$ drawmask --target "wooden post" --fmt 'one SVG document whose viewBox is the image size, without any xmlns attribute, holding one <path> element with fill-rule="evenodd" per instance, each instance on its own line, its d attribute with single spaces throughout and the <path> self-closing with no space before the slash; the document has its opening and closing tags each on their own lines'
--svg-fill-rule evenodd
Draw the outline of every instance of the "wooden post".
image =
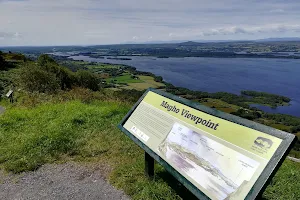
<svg viewBox="0 0 300 200">
<path fill-rule="evenodd" d="M 149 179 L 153 179 L 154 177 L 154 160 L 146 151 L 145 154 L 145 174 Z"/>
<path fill-rule="evenodd" d="M 10 103 L 13 103 L 14 102 L 13 93 L 10 95 Z"/>
<path fill-rule="evenodd" d="M 260 192 L 255 199 L 256 200 L 263 200 L 263 194 L 264 193 Z"/>
</svg>

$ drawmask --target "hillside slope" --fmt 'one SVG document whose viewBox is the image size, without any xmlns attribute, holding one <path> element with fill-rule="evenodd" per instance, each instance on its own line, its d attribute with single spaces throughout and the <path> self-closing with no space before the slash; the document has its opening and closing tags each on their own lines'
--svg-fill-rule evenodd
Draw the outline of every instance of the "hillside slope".
<svg viewBox="0 0 300 200">
<path fill-rule="evenodd" d="M 109 166 L 111 170 L 108 176 L 111 183 L 118 188 L 122 189 L 134 199 L 193 199 L 193 196 L 189 193 L 179 184 L 161 166 L 156 165 L 155 181 L 148 181 L 144 175 L 144 156 L 143 151 L 121 132 L 117 128 L 118 123 L 131 107 L 131 103 L 126 103 L 116 99 L 112 95 L 111 99 L 103 100 L 95 100 L 87 101 L 81 98 L 58 102 L 59 97 L 52 96 L 51 101 L 33 104 L 27 102 L 31 102 L 29 97 L 23 97 L 22 103 L 17 106 L 9 108 L 0 118 L 0 143 L 2 144 L 0 148 L 0 167 L 16 173 L 31 170 L 35 170 L 46 163 L 75 161 L 83 163 L 96 163 Z M 300 165 L 287 160 L 279 171 L 272 183 L 264 194 L 267 199 L 286 199 L 284 200 L 300 199 L 300 194 L 299 190 L 300 186 L 300 172 L 299 174 Z"/>
</svg>

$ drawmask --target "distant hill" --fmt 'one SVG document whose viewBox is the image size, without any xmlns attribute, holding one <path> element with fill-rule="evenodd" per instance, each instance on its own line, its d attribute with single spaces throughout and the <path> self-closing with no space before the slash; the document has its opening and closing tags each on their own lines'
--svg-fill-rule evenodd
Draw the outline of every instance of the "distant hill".
<svg viewBox="0 0 300 200">
<path fill-rule="evenodd" d="M 178 45 L 183 46 L 195 46 L 199 44 L 199 42 L 189 41 L 186 42 L 178 43 Z"/>
<path fill-rule="evenodd" d="M 196 44 L 203 43 L 215 43 L 234 42 L 281 42 L 296 41 L 300 41 L 300 37 L 286 37 L 282 38 L 268 38 L 253 40 L 192 40 L 194 41 L 188 40 L 180 40 L 162 41 L 157 41 L 141 42 L 138 44 L 178 44 L 186 46 L 192 46 Z M 128 43 L 133 43 L 134 45 L 134 42 L 130 42 Z"/>
<path fill-rule="evenodd" d="M 191 45 L 193 42 L 193 44 L 206 43 L 215 43 L 232 42 L 242 42 L 253 41 L 251 40 L 192 40 L 194 41 L 188 40 L 173 40 L 169 41 L 156 41 L 142 42 L 138 43 L 130 42 L 126 43 L 126 44 L 130 43 L 128 44 L 170 44 Z"/>
<path fill-rule="evenodd" d="M 287 37 L 285 38 L 268 38 L 256 40 L 254 41 L 261 42 L 277 42 L 275 41 L 280 42 L 281 40 L 281 42 L 285 41 L 283 42 L 292 41 L 300 41 L 300 37 Z"/>
</svg>

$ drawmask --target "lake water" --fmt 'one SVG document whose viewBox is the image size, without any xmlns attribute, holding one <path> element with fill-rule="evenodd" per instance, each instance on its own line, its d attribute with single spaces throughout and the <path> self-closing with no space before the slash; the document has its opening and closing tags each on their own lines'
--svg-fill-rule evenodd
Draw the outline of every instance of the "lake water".
<svg viewBox="0 0 300 200">
<path fill-rule="evenodd" d="M 138 70 L 150 72 L 163 77 L 165 81 L 177 86 L 185 87 L 193 90 L 197 90 L 209 92 L 215 92 L 224 91 L 232 93 L 239 94 L 241 90 L 251 90 L 267 92 L 286 96 L 292 99 L 290 106 L 279 107 L 275 109 L 258 105 L 257 107 L 267 112 L 288 114 L 300 117 L 300 60 L 289 59 L 247 58 L 201 58 L 203 57 L 171 58 L 139 57 L 140 56 L 128 57 L 133 60 L 123 60 L 101 59 L 91 58 L 87 56 L 71 56 L 75 60 L 82 60 L 96 62 L 101 62 L 117 64 L 124 64 L 136 67 Z"/>
</svg>

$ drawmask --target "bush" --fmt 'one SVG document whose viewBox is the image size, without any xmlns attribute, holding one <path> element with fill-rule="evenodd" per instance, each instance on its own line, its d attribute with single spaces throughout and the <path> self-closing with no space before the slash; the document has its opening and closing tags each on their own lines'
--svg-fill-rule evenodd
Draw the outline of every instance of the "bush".
<svg viewBox="0 0 300 200">
<path fill-rule="evenodd" d="M 300 124 L 299 126 L 295 126 L 290 129 L 291 133 L 295 133 L 300 132 Z"/>
<path fill-rule="evenodd" d="M 26 90 L 30 92 L 31 92 L 52 93 L 57 91 L 60 87 L 60 82 L 57 78 L 55 74 L 44 70 L 37 66 L 33 64 L 28 63 L 20 69 L 19 74 L 19 81 L 22 87 Z"/>
<path fill-rule="evenodd" d="M 59 89 L 63 90 L 67 89 L 71 89 L 78 86 L 90 89 L 94 91 L 99 90 L 99 86 L 100 80 L 96 75 L 88 71 L 80 70 L 75 73 L 64 67 L 57 64 L 52 58 L 47 55 L 41 55 L 38 59 L 36 64 L 28 62 L 23 65 L 25 65 L 20 71 L 20 78 L 21 86 L 26 90 L 30 92 L 37 92 L 48 93 L 55 92 Z"/>
<path fill-rule="evenodd" d="M 163 78 L 160 76 L 155 76 L 154 80 L 157 82 L 163 82 Z"/>
<path fill-rule="evenodd" d="M 0 53 L 0 71 L 3 70 L 5 70 L 7 68 L 7 64 L 5 60 L 4 59 Z"/>
<path fill-rule="evenodd" d="M 0 101 L 2 97 L 2 96 L 4 93 L 4 88 L 1 82 L 0 83 Z"/>
<path fill-rule="evenodd" d="M 45 54 L 42 55 L 41 54 L 37 60 L 38 65 L 43 66 L 45 66 L 49 64 L 56 65 L 58 65 L 54 59 L 49 56 Z"/>
<path fill-rule="evenodd" d="M 244 118 L 251 120 L 253 120 L 261 117 L 261 114 L 260 113 L 255 111 L 255 112 L 250 111 L 250 110 L 241 109 L 237 110 L 239 111 L 233 112 L 231 114 Z"/>
<path fill-rule="evenodd" d="M 73 72 L 66 68 L 58 65 L 52 58 L 47 55 L 41 55 L 38 59 L 37 64 L 44 70 L 51 73 L 54 73 L 56 77 L 60 82 L 60 87 L 62 90 L 67 89 L 65 88 L 71 89 L 75 82 L 76 82 L 75 77 Z"/>
<path fill-rule="evenodd" d="M 84 70 L 80 70 L 76 72 L 76 77 L 78 86 L 83 87 L 90 89 L 94 91 L 96 91 L 100 88 L 99 85 L 100 82 L 97 76 L 88 71 Z"/>
</svg>

